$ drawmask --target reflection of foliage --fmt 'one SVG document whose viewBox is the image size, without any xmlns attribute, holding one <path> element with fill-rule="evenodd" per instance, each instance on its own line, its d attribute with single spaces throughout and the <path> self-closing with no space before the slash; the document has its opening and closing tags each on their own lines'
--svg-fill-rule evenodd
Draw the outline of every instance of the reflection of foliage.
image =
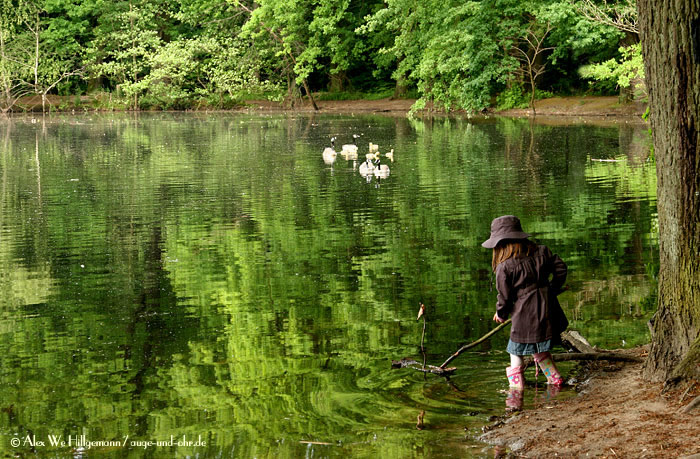
<svg viewBox="0 0 700 459">
<path fill-rule="evenodd" d="M 649 338 L 646 322 L 656 309 L 656 288 L 654 283 L 648 281 L 645 275 L 618 275 L 602 280 L 585 281 L 576 294 L 563 296 L 562 303 L 570 313 L 573 328 L 586 330 L 586 336 L 593 344 L 605 347 L 619 347 L 624 345 L 631 346 L 647 343 Z"/>
<path fill-rule="evenodd" d="M 451 429 L 437 429 L 427 437 L 401 427 L 418 407 L 430 407 L 432 417 L 451 427 L 474 397 L 430 399 L 420 376 L 386 372 L 387 358 L 413 354 L 421 332 L 415 323 L 415 307 L 422 299 L 429 307 L 428 348 L 437 357 L 455 350 L 458 344 L 487 332 L 494 293 L 488 293 L 488 254 L 480 246 L 495 215 L 510 213 L 521 215 L 525 227 L 570 263 L 572 291 L 561 296 L 564 306 L 584 333 L 617 333 L 631 343 L 647 337 L 640 325 L 648 313 L 646 267 L 655 263 L 655 201 L 652 166 L 638 159 L 636 139 L 644 129 L 535 125 L 517 120 L 399 120 L 380 118 L 311 118 L 154 115 L 150 118 L 95 120 L 79 126 L 72 117 L 43 127 L 45 134 L 20 123 L 6 134 L 2 160 L 3 247 L 3 296 L 0 335 L 3 391 L 0 406 L 15 411 L 0 420 L 3 431 L 69 432 L 74 424 L 100 439 L 208 435 L 213 451 L 234 450 L 242 456 L 302 455 L 305 451 L 299 440 L 359 442 L 346 448 L 364 456 L 378 448 L 374 436 L 396 457 L 411 456 L 414 444 L 431 451 Z M 360 127 L 368 138 L 397 150 L 391 178 L 376 187 L 359 179 L 349 162 L 325 169 L 319 153 L 328 136 Z M 624 163 L 602 164 L 588 161 L 592 153 L 628 158 Z M 575 292 L 595 292 L 597 300 L 574 305 Z M 503 375 L 477 357 L 495 383 Z M 464 379 L 478 391 L 477 377 L 469 373 Z M 38 137 L 41 152 L 35 158 L 22 152 L 33 151 Z M 194 450 L 178 449 L 177 454 L 196 454 Z"/>
</svg>

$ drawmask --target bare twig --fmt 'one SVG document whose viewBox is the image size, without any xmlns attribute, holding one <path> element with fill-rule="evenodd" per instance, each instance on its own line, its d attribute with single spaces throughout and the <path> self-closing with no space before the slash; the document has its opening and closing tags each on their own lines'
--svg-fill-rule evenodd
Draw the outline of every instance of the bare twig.
<svg viewBox="0 0 700 459">
<path fill-rule="evenodd" d="M 450 356 L 440 367 L 444 369 L 447 365 L 464 351 L 474 347 L 490 338 L 492 336 L 499 331 L 504 328 L 512 322 L 512 319 L 508 319 L 497 327 L 492 330 L 477 340 L 467 345 L 463 346 Z"/>
<path fill-rule="evenodd" d="M 425 306 L 423 303 L 420 303 L 420 306 L 418 315 L 417 320 L 423 317 L 423 324 L 421 340 L 420 348 L 424 353 L 424 339 L 426 327 Z"/>
<path fill-rule="evenodd" d="M 433 365 L 425 364 L 409 358 L 404 358 L 400 360 L 392 360 L 391 367 L 395 369 L 402 368 L 409 368 L 426 373 L 431 373 L 442 376 L 448 376 L 452 374 L 456 371 L 456 367 L 442 368 Z"/>
<path fill-rule="evenodd" d="M 637 24 L 637 11 L 635 5 L 631 2 L 624 1 L 610 5 L 604 0 L 602 5 L 595 4 L 593 0 L 583 0 L 576 8 L 583 16 L 593 22 L 608 25 L 616 28 L 621 31 L 635 34 L 639 34 L 639 30 Z"/>
<path fill-rule="evenodd" d="M 536 114 L 534 104 L 536 81 L 539 76 L 544 73 L 545 67 L 544 63 L 537 64 L 538 57 L 544 52 L 555 48 L 551 47 L 542 47 L 547 36 L 552 30 L 551 24 L 547 23 L 542 31 L 535 30 L 536 24 L 531 24 L 523 37 L 518 38 L 512 46 L 512 50 L 516 52 L 515 58 L 522 62 L 527 68 L 521 73 L 527 73 L 531 89 L 530 106 L 534 114 Z M 521 42 L 525 44 L 525 50 L 520 47 Z"/>
</svg>

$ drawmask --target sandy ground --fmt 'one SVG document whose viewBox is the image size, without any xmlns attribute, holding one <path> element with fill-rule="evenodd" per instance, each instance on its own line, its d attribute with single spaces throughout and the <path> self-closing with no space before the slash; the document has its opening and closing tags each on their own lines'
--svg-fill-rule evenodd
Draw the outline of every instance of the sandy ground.
<svg viewBox="0 0 700 459">
<path fill-rule="evenodd" d="M 597 362 L 587 364 L 588 377 L 577 386 L 578 396 L 564 400 L 554 399 L 533 409 L 506 415 L 487 428 L 480 440 L 497 446 L 495 457 L 564 457 L 657 458 L 700 457 L 700 408 L 685 414 L 682 409 L 700 393 L 699 384 L 686 384 L 672 390 L 663 391 L 663 385 L 649 383 L 641 378 L 642 363 L 614 363 Z M 644 356 L 647 348 L 637 348 L 626 352 Z"/>
</svg>

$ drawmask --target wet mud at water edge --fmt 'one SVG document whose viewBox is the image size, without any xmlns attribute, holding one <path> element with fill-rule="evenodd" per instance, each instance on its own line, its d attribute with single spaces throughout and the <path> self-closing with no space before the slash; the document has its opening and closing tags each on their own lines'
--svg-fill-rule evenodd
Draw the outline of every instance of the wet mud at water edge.
<svg viewBox="0 0 700 459">
<path fill-rule="evenodd" d="M 698 420 L 699 408 L 685 413 L 684 409 L 700 392 L 700 386 L 693 383 L 664 392 L 662 384 L 653 384 L 641 379 L 642 363 L 618 362 L 592 362 L 584 364 L 586 374 L 577 386 L 578 396 L 562 400 L 555 399 L 536 408 L 521 411 L 494 421 L 479 438 L 494 446 L 494 456 L 499 457 L 564 457 L 653 458 L 688 457 L 700 453 L 700 424 Z M 648 346 L 621 351 L 644 358 Z"/>
</svg>

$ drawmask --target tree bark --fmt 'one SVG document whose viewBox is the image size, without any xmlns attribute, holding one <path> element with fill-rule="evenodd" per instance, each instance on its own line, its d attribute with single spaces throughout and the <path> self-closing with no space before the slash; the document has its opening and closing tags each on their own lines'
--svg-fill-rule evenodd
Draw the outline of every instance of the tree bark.
<svg viewBox="0 0 700 459">
<path fill-rule="evenodd" d="M 305 90 L 311 102 L 314 109 L 314 110 L 318 111 L 319 109 L 314 99 L 307 82 L 305 78 L 302 83 Z"/>
<path fill-rule="evenodd" d="M 396 81 L 394 91 L 391 99 L 399 99 L 405 97 L 408 92 L 408 87 L 406 83 L 406 79 L 404 76 L 400 76 Z"/>
<path fill-rule="evenodd" d="M 699 140 L 700 82 L 700 3 L 696 0 L 639 0 L 638 5 L 640 32 L 649 94 L 650 116 L 658 179 L 658 204 L 660 259 L 658 310 L 655 317 L 650 354 L 645 364 L 644 376 L 655 381 L 700 378 L 700 341 L 698 337 L 700 325 L 700 159 L 697 153 Z"/>
</svg>

